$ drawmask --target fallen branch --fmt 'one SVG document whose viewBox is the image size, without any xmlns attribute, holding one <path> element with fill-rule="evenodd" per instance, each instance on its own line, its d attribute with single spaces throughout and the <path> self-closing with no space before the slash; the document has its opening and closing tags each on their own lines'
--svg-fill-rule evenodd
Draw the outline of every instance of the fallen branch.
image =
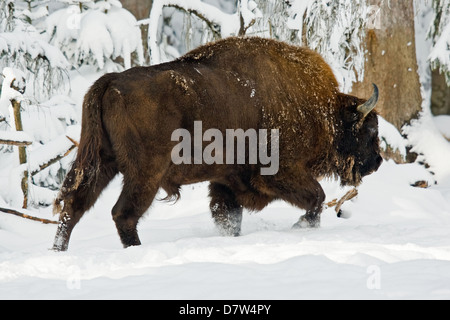
<svg viewBox="0 0 450 320">
<path fill-rule="evenodd" d="M 6 140 L 0 139 L 0 144 L 14 145 L 15 146 L 24 147 L 32 144 L 32 142 L 28 141 L 20 141 Z"/>
<path fill-rule="evenodd" d="M 3 208 L 0 207 L 0 211 L 3 212 L 14 215 L 31 220 L 40 222 L 44 224 L 56 224 L 60 223 L 58 221 L 50 220 L 42 218 L 39 218 L 22 213 L 15 210 Z"/>
<path fill-rule="evenodd" d="M 0 144 L 15 145 L 13 146 L 25 147 L 32 144 L 33 143 L 33 139 L 29 135 L 22 131 L 0 131 Z"/>
<path fill-rule="evenodd" d="M 357 197 L 358 192 L 356 188 L 354 188 L 350 190 L 340 199 L 339 200 L 335 199 L 331 200 L 333 201 L 328 202 L 325 204 L 327 207 L 331 207 L 336 206 L 335 210 L 338 214 L 342 205 L 345 201 L 353 199 L 356 195 Z"/>
<path fill-rule="evenodd" d="M 428 182 L 424 180 L 420 180 L 418 181 L 417 181 L 414 183 L 410 185 L 414 187 L 424 188 L 428 188 L 429 186 Z"/>
</svg>

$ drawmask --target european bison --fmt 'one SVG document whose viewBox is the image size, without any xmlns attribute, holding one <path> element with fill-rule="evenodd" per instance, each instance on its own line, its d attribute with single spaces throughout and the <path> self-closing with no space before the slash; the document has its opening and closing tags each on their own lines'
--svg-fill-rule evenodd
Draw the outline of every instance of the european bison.
<svg viewBox="0 0 450 320">
<path fill-rule="evenodd" d="M 77 156 L 55 202 L 54 211 L 60 214 L 59 223 L 54 243 L 54 250 L 67 250 L 71 232 L 84 213 L 93 205 L 102 191 L 117 173 L 123 173 L 123 190 L 112 210 L 112 216 L 124 247 L 141 244 L 136 230 L 138 221 L 151 204 L 160 187 L 166 191 L 168 199 L 179 197 L 180 186 L 209 180 L 210 207 L 214 221 L 224 234 L 239 235 L 243 208 L 250 210 L 260 210 L 278 198 L 307 211 L 295 226 L 318 226 L 325 194 L 317 180 L 325 176 L 340 177 L 342 185 L 359 185 L 362 177 L 376 171 L 382 160 L 379 151 L 377 114 L 373 111 L 378 95 L 377 87 L 368 101 L 339 92 L 337 82 L 328 64 L 316 53 L 306 48 L 297 47 L 273 40 L 252 37 L 247 38 L 229 38 L 197 48 L 175 61 L 148 67 L 135 67 L 120 73 L 107 73 L 95 82 L 84 98 L 81 136 Z M 202 133 L 214 128 L 225 136 L 228 129 L 257 130 L 263 129 L 280 134 L 274 145 L 262 144 L 276 154 L 279 164 L 272 174 L 261 174 L 261 169 L 268 163 L 243 161 L 225 164 L 187 161 L 176 164 L 172 160 L 174 149 L 180 142 L 172 134 L 180 129 L 193 135 L 200 120 Z M 216 159 L 227 156 L 216 148 L 211 154 Z M 252 151 L 247 145 L 245 159 L 249 161 Z M 198 154 L 194 147 L 188 153 L 188 158 Z M 205 141 L 200 141 L 202 148 L 209 144 Z"/>
</svg>

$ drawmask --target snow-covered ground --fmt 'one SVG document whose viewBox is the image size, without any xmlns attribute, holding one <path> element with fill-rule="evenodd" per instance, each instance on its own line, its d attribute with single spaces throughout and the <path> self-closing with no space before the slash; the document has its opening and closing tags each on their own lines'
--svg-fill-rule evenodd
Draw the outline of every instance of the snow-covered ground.
<svg viewBox="0 0 450 320">
<path fill-rule="evenodd" d="M 450 299 L 450 178 L 426 189 L 409 186 L 417 180 L 433 181 L 431 175 L 418 164 L 397 165 L 389 160 L 374 174 L 365 178 L 357 197 L 343 206 L 350 216 L 346 219 L 337 218 L 333 208 L 326 209 L 322 215 L 322 226 L 317 229 L 291 230 L 291 226 L 303 212 L 279 201 L 258 213 L 244 213 L 242 237 L 220 237 L 210 217 L 205 184 L 184 187 L 181 200 L 174 205 L 156 201 L 138 227 L 143 245 L 122 249 L 110 212 L 122 187 L 120 177 L 114 180 L 91 211 L 87 213 L 74 230 L 68 252 L 58 253 L 50 250 L 56 229 L 56 225 L 45 225 L 13 216 L 2 215 L 0 229 L 0 299 L 280 299 L 308 299 L 313 298 L 336 299 Z M 332 181 L 323 181 L 323 185 L 327 193 L 327 201 L 342 196 L 345 191 Z M 38 216 L 50 218 L 50 209 L 45 209 Z"/>
</svg>

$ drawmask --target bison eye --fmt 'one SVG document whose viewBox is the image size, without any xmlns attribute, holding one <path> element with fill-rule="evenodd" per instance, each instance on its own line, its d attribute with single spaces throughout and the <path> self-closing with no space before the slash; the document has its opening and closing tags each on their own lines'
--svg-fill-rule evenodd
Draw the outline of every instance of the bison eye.
<svg viewBox="0 0 450 320">
<path fill-rule="evenodd" d="M 360 116 L 358 112 L 347 112 L 345 115 L 345 119 L 348 123 L 352 124 L 356 122 L 360 119 Z"/>
</svg>

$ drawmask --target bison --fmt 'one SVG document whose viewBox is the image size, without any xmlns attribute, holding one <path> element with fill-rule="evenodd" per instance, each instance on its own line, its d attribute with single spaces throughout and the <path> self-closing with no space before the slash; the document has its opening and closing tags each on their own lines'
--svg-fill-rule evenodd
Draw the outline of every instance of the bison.
<svg viewBox="0 0 450 320">
<path fill-rule="evenodd" d="M 81 136 L 76 158 L 63 183 L 54 205 L 54 212 L 60 215 L 53 250 L 67 250 L 71 232 L 82 216 L 93 204 L 114 176 L 120 172 L 123 176 L 123 189 L 111 213 L 124 247 L 140 244 L 137 229 L 138 221 L 151 204 L 160 187 L 167 193 L 167 199 L 178 199 L 181 185 L 209 181 L 210 208 L 214 222 L 225 235 L 239 235 L 243 209 L 259 211 L 278 198 L 306 211 L 295 227 L 318 227 L 325 195 L 318 181 L 323 177 L 339 177 L 343 185 L 358 185 L 363 177 L 377 170 L 382 160 L 379 148 L 377 115 L 374 109 L 378 96 L 378 90 L 374 84 L 374 94 L 367 100 L 339 92 L 337 81 L 330 67 L 319 54 L 307 48 L 289 45 L 283 42 L 255 37 L 241 38 L 231 37 L 198 48 L 171 62 L 145 67 L 135 67 L 120 73 L 108 73 L 97 80 L 85 95 L 83 103 Z M 201 132 L 213 128 L 225 134 L 227 129 L 276 129 L 280 136 L 276 142 L 279 164 L 275 174 L 261 174 L 262 163 L 237 162 L 231 164 L 188 162 L 174 163 L 171 157 L 174 147 L 180 142 L 173 139 L 173 132 L 178 129 L 194 134 L 194 123 L 202 123 Z M 251 151 L 246 145 L 247 159 Z M 226 156 L 216 152 L 215 157 Z"/>
</svg>

